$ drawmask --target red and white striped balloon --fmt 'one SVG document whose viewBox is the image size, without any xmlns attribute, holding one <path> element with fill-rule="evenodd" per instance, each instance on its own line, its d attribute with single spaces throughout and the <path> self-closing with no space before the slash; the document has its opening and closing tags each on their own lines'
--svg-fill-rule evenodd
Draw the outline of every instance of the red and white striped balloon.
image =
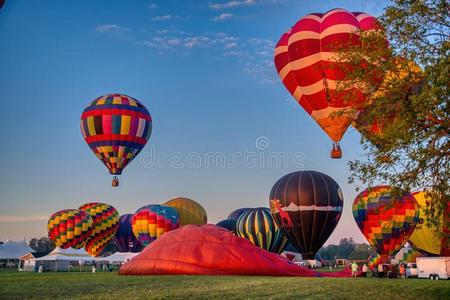
<svg viewBox="0 0 450 300">
<path fill-rule="evenodd" d="M 365 100 L 364 94 L 355 86 L 351 86 L 344 91 L 336 92 L 338 83 L 344 79 L 345 75 L 338 65 L 344 63 L 337 60 L 336 45 L 357 45 L 361 43 L 359 31 L 375 30 L 381 28 L 375 18 L 365 13 L 347 11 L 343 9 L 334 9 L 324 14 L 316 13 L 307 15 L 300 19 L 292 28 L 282 35 L 275 49 L 274 60 L 277 71 L 283 83 L 296 100 L 305 110 L 321 127 L 334 142 L 334 149 L 338 149 L 338 143 L 353 120 L 353 116 L 346 114 L 339 114 L 339 112 L 353 108 L 358 108 Z"/>
</svg>

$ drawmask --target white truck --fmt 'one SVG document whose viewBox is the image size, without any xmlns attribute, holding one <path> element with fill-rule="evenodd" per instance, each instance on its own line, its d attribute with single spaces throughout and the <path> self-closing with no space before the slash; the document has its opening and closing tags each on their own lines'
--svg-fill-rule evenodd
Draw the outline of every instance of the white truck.
<svg viewBox="0 0 450 300">
<path fill-rule="evenodd" d="M 446 279 L 450 279 L 450 257 L 419 257 L 416 259 L 417 269 L 417 274 L 418 278 L 428 278 L 433 280 Z"/>
</svg>

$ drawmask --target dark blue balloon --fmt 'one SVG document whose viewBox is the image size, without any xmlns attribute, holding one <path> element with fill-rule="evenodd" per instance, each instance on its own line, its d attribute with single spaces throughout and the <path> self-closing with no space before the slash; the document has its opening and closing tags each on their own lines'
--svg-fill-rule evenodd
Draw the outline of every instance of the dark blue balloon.
<svg viewBox="0 0 450 300">
<path fill-rule="evenodd" d="M 239 208 L 230 213 L 227 219 L 233 220 L 237 221 L 237 220 L 241 215 L 247 211 L 251 210 L 253 208 Z"/>
<path fill-rule="evenodd" d="M 221 221 L 217 223 L 216 224 L 216 225 L 226 229 L 234 233 L 236 232 L 236 220 L 226 219 Z"/>
<path fill-rule="evenodd" d="M 144 247 L 135 237 L 132 230 L 131 220 L 134 214 L 126 214 L 121 216 L 120 215 L 119 223 L 119 227 L 114 237 L 117 246 L 120 252 L 140 252 Z"/>
</svg>

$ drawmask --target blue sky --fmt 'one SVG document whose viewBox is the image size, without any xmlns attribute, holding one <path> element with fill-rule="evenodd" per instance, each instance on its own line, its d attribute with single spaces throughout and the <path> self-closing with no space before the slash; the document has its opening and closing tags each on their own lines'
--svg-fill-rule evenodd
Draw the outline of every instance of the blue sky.
<svg viewBox="0 0 450 300">
<path fill-rule="evenodd" d="M 122 213 L 131 213 L 143 205 L 163 202 L 177 196 L 191 197 L 206 207 L 210 222 L 216 222 L 226 217 L 231 210 L 240 207 L 267 206 L 270 189 L 277 179 L 293 170 L 310 169 L 326 173 L 338 182 L 344 193 L 344 215 L 329 242 L 336 242 L 342 237 L 352 236 L 359 241 L 364 240 L 351 216 L 351 205 L 357 193 L 345 180 L 349 176 L 347 161 L 364 155 L 359 143 L 360 135 L 353 129 L 349 129 L 342 143 L 345 158 L 331 161 L 329 154 L 331 143 L 325 134 L 291 97 L 278 78 L 273 62 L 273 49 L 280 35 L 304 15 L 311 12 L 323 12 L 336 7 L 379 15 L 386 3 L 381 1 L 314 1 L 271 0 L 151 1 L 46 1 L 7 0 L 0 13 L 0 100 L 2 105 L 0 164 L 2 168 L 0 184 L 0 240 L 46 236 L 46 222 L 51 213 L 60 209 L 77 207 L 85 202 L 98 201 L 110 203 Z M 79 120 L 83 109 L 94 98 L 113 91 L 135 97 L 146 105 L 153 117 L 153 133 L 143 153 L 123 172 L 120 188 L 113 189 L 106 169 L 85 144 L 79 129 Z M 288 157 L 290 163 L 275 164 L 264 163 L 269 156 Z M 207 159 L 212 156 L 226 159 L 226 166 L 210 164 Z M 246 162 L 241 158 L 249 154 L 259 157 L 258 163 Z"/>
</svg>

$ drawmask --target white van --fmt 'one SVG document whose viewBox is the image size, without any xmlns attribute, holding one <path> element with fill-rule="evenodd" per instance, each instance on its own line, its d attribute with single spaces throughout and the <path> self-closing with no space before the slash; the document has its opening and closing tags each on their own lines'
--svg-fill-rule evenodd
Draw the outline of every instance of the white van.
<svg viewBox="0 0 450 300">
<path fill-rule="evenodd" d="M 433 280 L 446 279 L 450 279 L 450 257 L 418 257 L 416 260 L 418 278 L 428 278 Z"/>
</svg>

